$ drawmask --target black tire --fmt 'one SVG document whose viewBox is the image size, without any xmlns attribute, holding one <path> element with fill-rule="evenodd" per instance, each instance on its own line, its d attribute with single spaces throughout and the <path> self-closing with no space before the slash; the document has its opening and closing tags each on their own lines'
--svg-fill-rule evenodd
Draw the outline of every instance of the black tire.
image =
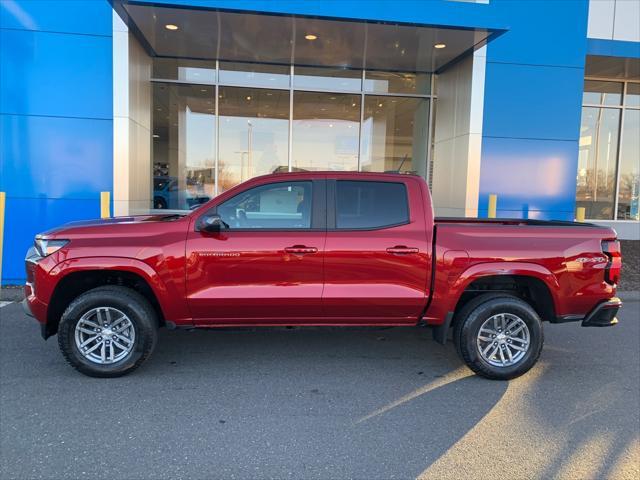
<svg viewBox="0 0 640 480">
<path fill-rule="evenodd" d="M 63 314 L 58 328 L 58 341 L 61 352 L 69 364 L 83 374 L 94 377 L 116 377 L 128 374 L 140 366 L 151 354 L 156 344 L 158 324 L 155 311 L 146 299 L 134 290 L 119 286 L 103 286 L 87 291 L 72 301 Z M 123 358 L 114 363 L 104 365 L 90 361 L 83 356 L 76 344 L 75 337 L 76 324 L 85 313 L 96 307 L 110 307 L 115 308 L 126 314 L 133 325 L 135 332 L 134 348 Z"/>
<path fill-rule="evenodd" d="M 533 307 L 523 300 L 513 295 L 490 293 L 478 296 L 463 307 L 456 316 L 454 327 L 454 342 L 458 353 L 469 368 L 479 375 L 490 379 L 507 380 L 515 378 L 527 372 L 537 362 L 543 347 L 544 337 L 541 319 Z M 484 359 L 479 350 L 477 342 L 477 336 L 481 327 L 486 320 L 499 313 L 508 313 L 516 315 L 525 322 L 529 331 L 529 347 L 527 351 L 517 363 L 509 366 L 495 366 Z"/>
</svg>

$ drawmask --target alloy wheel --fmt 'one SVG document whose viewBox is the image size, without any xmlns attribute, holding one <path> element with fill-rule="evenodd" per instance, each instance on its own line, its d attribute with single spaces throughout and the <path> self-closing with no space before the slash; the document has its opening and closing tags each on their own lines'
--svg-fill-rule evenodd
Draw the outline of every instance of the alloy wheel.
<svg viewBox="0 0 640 480">
<path fill-rule="evenodd" d="M 526 323 L 519 316 L 509 313 L 500 313 L 490 317 L 483 323 L 478 332 L 477 337 L 477 347 L 480 354 L 485 361 L 494 366 L 499 367 L 508 367 L 516 364 L 525 356 L 529 349 L 530 343 L 530 333 Z"/>
<path fill-rule="evenodd" d="M 79 352 L 88 360 L 94 363 L 105 365 L 116 363 L 126 357 L 133 349 L 135 342 L 135 327 L 127 315 L 118 309 L 111 307 L 97 307 L 86 312 L 77 323 L 75 329 L 75 342 Z"/>
</svg>

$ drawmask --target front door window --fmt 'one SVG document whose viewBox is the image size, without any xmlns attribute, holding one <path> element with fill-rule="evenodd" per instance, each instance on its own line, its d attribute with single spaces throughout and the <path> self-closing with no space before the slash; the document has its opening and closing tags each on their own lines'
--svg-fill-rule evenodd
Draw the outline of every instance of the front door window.
<svg viewBox="0 0 640 480">
<path fill-rule="evenodd" d="M 307 181 L 301 182 L 285 182 L 265 185 L 253 188 L 239 194 L 218 206 L 218 213 L 223 221 L 232 229 L 280 229 L 295 230 L 311 228 L 312 182 Z"/>
</svg>

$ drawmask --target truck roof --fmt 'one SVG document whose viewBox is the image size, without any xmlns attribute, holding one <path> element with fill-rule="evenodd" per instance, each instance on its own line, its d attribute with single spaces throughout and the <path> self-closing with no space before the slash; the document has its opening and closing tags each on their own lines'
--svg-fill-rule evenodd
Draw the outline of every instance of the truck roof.
<svg viewBox="0 0 640 480">
<path fill-rule="evenodd" d="M 421 176 L 413 172 L 369 172 L 347 171 L 304 171 L 298 170 L 296 171 L 275 171 L 271 173 L 252 178 L 251 180 L 254 180 L 266 178 L 281 177 L 298 176 L 306 178 L 321 177 L 327 176 L 336 177 L 353 177 L 390 178 L 402 176 L 403 177 L 409 176 L 409 177 L 422 179 Z"/>
</svg>

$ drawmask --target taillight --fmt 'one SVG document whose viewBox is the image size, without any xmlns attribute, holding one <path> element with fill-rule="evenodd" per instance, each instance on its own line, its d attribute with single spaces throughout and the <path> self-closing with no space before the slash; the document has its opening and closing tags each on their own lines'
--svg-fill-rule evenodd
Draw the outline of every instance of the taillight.
<svg viewBox="0 0 640 480">
<path fill-rule="evenodd" d="M 621 250 L 619 241 L 615 240 L 616 241 L 603 241 L 602 244 L 603 253 L 608 257 L 609 261 L 605 270 L 605 278 L 606 282 L 612 285 L 619 283 L 622 266 Z"/>
</svg>

